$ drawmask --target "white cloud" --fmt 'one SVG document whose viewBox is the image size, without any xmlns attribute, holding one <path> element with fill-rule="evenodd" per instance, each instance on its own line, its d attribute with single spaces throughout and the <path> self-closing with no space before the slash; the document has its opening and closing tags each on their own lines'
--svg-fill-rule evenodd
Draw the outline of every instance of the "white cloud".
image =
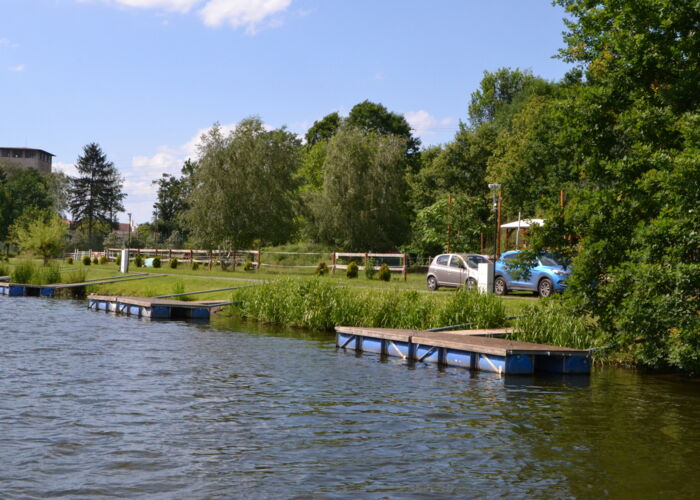
<svg viewBox="0 0 700 500">
<path fill-rule="evenodd" d="M 18 47 L 18 44 L 14 43 L 8 39 L 6 38 L 0 38 L 0 48 L 14 48 Z"/>
<path fill-rule="evenodd" d="M 248 34 L 254 34 L 262 21 L 271 16 L 285 10 L 291 4 L 291 0 L 209 0 L 200 12 L 200 15 L 204 23 L 209 26 L 217 27 L 224 24 L 228 24 L 235 29 L 244 27 Z"/>
<path fill-rule="evenodd" d="M 424 110 L 420 110 L 416 111 L 411 111 L 404 113 L 404 116 L 416 135 L 423 137 L 437 134 L 436 129 L 438 129 L 450 127 L 453 122 L 453 118 L 445 118 L 439 119 Z"/>
<path fill-rule="evenodd" d="M 8 71 L 15 72 L 23 72 L 26 68 L 27 67 L 23 64 L 20 64 L 20 65 L 8 67 Z"/>
<path fill-rule="evenodd" d="M 168 11 L 185 13 L 190 11 L 195 6 L 201 2 L 201 0 L 102 0 L 112 4 L 122 5 L 128 7 L 150 9 L 160 9 Z M 78 0 L 81 1 L 92 1 L 90 0 Z"/>
<path fill-rule="evenodd" d="M 53 161 L 52 164 L 52 172 L 61 172 L 69 176 L 74 177 L 78 175 L 78 171 L 73 163 L 69 163 Z"/>
<path fill-rule="evenodd" d="M 97 0 L 105 3 L 134 8 L 163 10 L 169 12 L 188 13 L 196 8 L 201 19 L 204 24 L 211 27 L 219 27 L 223 25 L 230 25 L 233 29 L 243 28 L 247 34 L 256 34 L 263 21 L 268 20 L 268 26 L 275 26 L 281 24 L 270 17 L 285 11 L 293 0 Z M 88 2 L 96 0 L 76 0 L 80 2 Z"/>
</svg>

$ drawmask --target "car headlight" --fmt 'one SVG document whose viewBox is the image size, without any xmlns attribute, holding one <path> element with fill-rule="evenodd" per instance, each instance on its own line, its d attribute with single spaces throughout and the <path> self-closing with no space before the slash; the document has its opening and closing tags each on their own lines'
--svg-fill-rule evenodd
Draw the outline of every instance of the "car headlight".
<svg viewBox="0 0 700 500">
<path fill-rule="evenodd" d="M 552 272 L 556 275 L 561 276 L 569 276 L 570 274 L 569 272 L 560 270 L 555 270 Z"/>
</svg>

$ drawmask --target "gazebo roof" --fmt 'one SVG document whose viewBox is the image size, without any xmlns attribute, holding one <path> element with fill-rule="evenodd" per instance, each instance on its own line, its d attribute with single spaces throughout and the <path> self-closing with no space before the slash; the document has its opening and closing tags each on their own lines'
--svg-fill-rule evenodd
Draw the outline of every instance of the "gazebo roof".
<svg viewBox="0 0 700 500">
<path fill-rule="evenodd" d="M 533 218 L 535 219 L 525 219 L 518 221 L 511 222 L 503 224 L 500 227 L 503 229 L 523 229 L 528 228 L 532 225 L 544 225 L 545 222 L 544 219 L 539 219 Z"/>
</svg>

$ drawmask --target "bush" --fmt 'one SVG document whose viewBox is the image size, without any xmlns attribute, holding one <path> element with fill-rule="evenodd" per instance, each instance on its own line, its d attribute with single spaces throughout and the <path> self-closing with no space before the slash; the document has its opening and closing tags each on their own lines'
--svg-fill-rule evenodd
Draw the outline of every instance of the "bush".
<svg viewBox="0 0 700 500">
<path fill-rule="evenodd" d="M 55 265 L 49 265 L 37 268 L 31 278 L 31 284 L 42 285 L 61 283 L 61 275 L 59 267 Z"/>
<path fill-rule="evenodd" d="M 378 272 L 378 278 L 383 281 L 387 282 L 391 280 L 391 272 L 388 265 L 384 262 L 380 267 L 379 271 Z"/>
<path fill-rule="evenodd" d="M 10 276 L 10 281 L 14 283 L 25 284 L 30 284 L 32 277 L 36 271 L 36 267 L 32 261 L 22 261 L 17 263 Z"/>
<path fill-rule="evenodd" d="M 155 257 L 152 261 L 152 267 L 155 268 L 160 268 L 161 266 L 161 261 L 159 257 Z"/>
<path fill-rule="evenodd" d="M 328 267 L 325 262 L 320 262 L 317 267 L 315 271 L 316 274 L 320 276 L 325 276 L 330 273 L 328 272 L 330 271 Z"/>
<path fill-rule="evenodd" d="M 250 260 L 247 260 L 244 266 L 244 271 L 248 271 L 249 272 L 251 271 L 255 271 L 256 267 L 254 262 Z"/>
<path fill-rule="evenodd" d="M 229 266 L 229 263 L 223 260 L 219 263 L 222 270 L 223 271 L 227 271 Z"/>
<path fill-rule="evenodd" d="M 199 263 L 197 262 L 193 262 L 191 266 L 192 271 L 200 269 L 199 268 Z"/>
<path fill-rule="evenodd" d="M 172 258 L 169 263 L 169 267 L 172 269 L 176 269 L 178 265 L 178 259 L 176 258 Z"/>
<path fill-rule="evenodd" d="M 346 274 L 347 278 L 353 279 L 358 277 L 359 268 L 356 262 L 355 261 L 351 261 L 347 266 Z"/>
<path fill-rule="evenodd" d="M 68 257 L 66 261 L 66 262 L 68 265 L 72 265 L 74 262 L 73 258 L 72 257 Z"/>
<path fill-rule="evenodd" d="M 9 276 L 10 270 L 9 272 L 9 267 L 1 261 L 0 262 L 0 276 Z"/>
<path fill-rule="evenodd" d="M 121 254 L 118 254 L 116 258 L 115 257 L 115 262 L 118 268 L 119 267 L 121 266 Z"/>
<path fill-rule="evenodd" d="M 96 257 L 94 257 L 92 261 L 92 262 L 94 265 L 98 265 L 99 263 L 99 259 Z"/>
<path fill-rule="evenodd" d="M 108 261 L 106 256 L 101 256 L 99 259 L 99 263 L 100 265 L 104 265 L 107 264 Z"/>
<path fill-rule="evenodd" d="M 368 257 L 365 261 L 364 266 L 364 273 L 366 278 L 370 280 L 374 278 L 376 272 L 374 268 L 375 263 L 374 263 L 373 259 L 369 258 Z"/>
<path fill-rule="evenodd" d="M 82 264 L 86 266 L 87 266 L 91 265 L 91 261 L 92 262 L 89 256 L 84 256 L 82 259 Z"/>
<path fill-rule="evenodd" d="M 138 268 L 142 267 L 143 265 L 143 257 L 140 255 L 136 255 L 134 259 L 134 265 Z"/>
</svg>

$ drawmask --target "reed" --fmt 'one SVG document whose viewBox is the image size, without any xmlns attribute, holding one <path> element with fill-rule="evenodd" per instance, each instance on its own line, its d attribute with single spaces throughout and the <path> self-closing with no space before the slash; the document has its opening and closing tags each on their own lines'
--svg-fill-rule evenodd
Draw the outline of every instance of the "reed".
<svg viewBox="0 0 700 500">
<path fill-rule="evenodd" d="M 588 316 L 577 314 L 571 310 L 560 300 L 541 301 L 525 310 L 524 315 L 516 320 L 514 326 L 514 332 L 510 337 L 516 340 L 582 349 L 602 346 L 604 339 L 603 333 L 593 319 Z"/>
<path fill-rule="evenodd" d="M 505 320 L 505 310 L 498 298 L 473 292 L 461 291 L 447 299 L 440 296 L 419 293 L 415 291 L 385 290 L 360 290 L 338 287 L 321 278 L 305 279 L 285 278 L 257 287 L 236 290 L 232 299 L 239 302 L 238 311 L 241 316 L 267 323 L 273 323 L 329 331 L 337 325 L 416 329 L 421 330 L 435 327 L 466 323 L 471 323 L 476 327 L 487 327 L 502 326 Z"/>
<path fill-rule="evenodd" d="M 61 282 L 61 275 L 60 268 L 54 264 L 51 264 L 39 267 L 35 269 L 30 282 L 37 285 L 55 284 Z"/>
<path fill-rule="evenodd" d="M 17 263 L 11 273 L 10 278 L 11 282 L 15 283 L 24 284 L 29 284 L 36 270 L 35 264 L 32 261 L 26 260 Z"/>
<path fill-rule="evenodd" d="M 87 277 L 87 271 L 84 269 L 76 269 L 71 271 L 62 277 L 62 281 L 65 283 L 82 283 L 86 281 Z"/>
</svg>

